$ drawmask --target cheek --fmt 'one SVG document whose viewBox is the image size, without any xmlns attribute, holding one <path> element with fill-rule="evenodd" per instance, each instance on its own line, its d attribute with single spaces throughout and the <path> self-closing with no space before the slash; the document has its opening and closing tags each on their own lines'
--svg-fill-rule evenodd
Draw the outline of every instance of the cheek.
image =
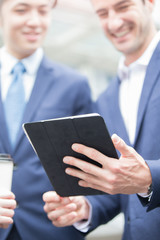
<svg viewBox="0 0 160 240">
<path fill-rule="evenodd" d="M 47 32 L 50 26 L 50 21 L 48 19 L 47 21 L 43 21 L 41 25 L 41 27 L 45 33 Z"/>
<path fill-rule="evenodd" d="M 4 24 L 3 29 L 7 32 L 11 34 L 16 34 L 19 30 L 20 32 L 20 30 L 22 27 L 22 23 L 23 22 L 19 21 L 18 22 L 13 20 L 12 22 L 12 19 L 9 20 L 11 21 L 6 21 L 5 26 Z"/>
</svg>

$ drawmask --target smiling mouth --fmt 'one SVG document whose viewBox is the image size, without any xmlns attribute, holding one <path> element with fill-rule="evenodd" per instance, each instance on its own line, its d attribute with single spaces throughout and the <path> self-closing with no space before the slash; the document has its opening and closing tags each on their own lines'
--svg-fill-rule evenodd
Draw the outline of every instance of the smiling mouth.
<svg viewBox="0 0 160 240">
<path fill-rule="evenodd" d="M 119 38 L 126 36 L 129 32 L 129 30 L 125 30 L 127 31 L 122 31 L 118 33 L 114 34 L 114 37 Z"/>
<path fill-rule="evenodd" d="M 33 41 L 38 39 L 39 38 L 41 34 L 39 33 L 34 33 L 36 32 L 32 33 L 34 32 L 30 33 L 24 33 L 25 37 L 29 40 L 33 40 Z"/>
</svg>

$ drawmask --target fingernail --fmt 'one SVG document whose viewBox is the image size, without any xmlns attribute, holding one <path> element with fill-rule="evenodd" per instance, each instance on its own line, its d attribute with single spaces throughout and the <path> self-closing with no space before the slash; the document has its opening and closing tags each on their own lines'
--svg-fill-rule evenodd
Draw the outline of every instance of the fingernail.
<svg viewBox="0 0 160 240">
<path fill-rule="evenodd" d="M 77 144 L 73 144 L 72 147 L 72 148 L 74 151 L 78 151 L 78 145 Z"/>
<path fill-rule="evenodd" d="M 69 168 L 66 168 L 65 172 L 68 174 L 70 174 L 70 172 L 71 172 Z"/>
<path fill-rule="evenodd" d="M 117 144 L 120 140 L 119 136 L 117 134 L 113 134 L 112 136 L 112 140 L 114 140 L 114 143 Z"/>
<path fill-rule="evenodd" d="M 63 160 L 64 163 L 68 163 L 69 162 L 69 158 L 68 157 L 64 157 Z"/>
</svg>

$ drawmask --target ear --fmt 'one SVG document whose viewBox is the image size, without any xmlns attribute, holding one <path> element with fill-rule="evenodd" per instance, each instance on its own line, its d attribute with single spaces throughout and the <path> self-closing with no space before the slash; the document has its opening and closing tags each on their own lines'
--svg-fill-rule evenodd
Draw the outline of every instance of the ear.
<svg viewBox="0 0 160 240">
<path fill-rule="evenodd" d="M 57 4 L 57 0 L 52 0 L 52 4 L 51 7 L 54 8 Z"/>
</svg>

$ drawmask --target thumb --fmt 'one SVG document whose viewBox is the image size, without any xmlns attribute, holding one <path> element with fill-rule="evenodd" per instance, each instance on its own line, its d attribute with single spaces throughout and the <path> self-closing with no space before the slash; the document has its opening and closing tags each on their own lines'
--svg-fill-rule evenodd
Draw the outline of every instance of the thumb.
<svg viewBox="0 0 160 240">
<path fill-rule="evenodd" d="M 129 157 L 133 156 L 134 155 L 133 150 L 133 148 L 132 148 L 125 143 L 118 135 L 114 134 L 112 136 L 112 141 L 116 149 L 120 152 L 122 156 Z"/>
</svg>

